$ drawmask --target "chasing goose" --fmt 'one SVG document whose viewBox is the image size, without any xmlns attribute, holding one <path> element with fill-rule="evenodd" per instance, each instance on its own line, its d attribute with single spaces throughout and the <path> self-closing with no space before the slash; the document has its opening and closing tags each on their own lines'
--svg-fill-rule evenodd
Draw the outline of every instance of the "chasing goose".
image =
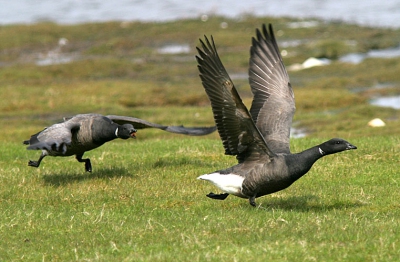
<svg viewBox="0 0 400 262">
<path fill-rule="evenodd" d="M 132 117 L 111 115 L 105 116 L 98 114 L 79 114 L 71 118 L 64 118 L 64 122 L 53 125 L 44 129 L 36 134 L 32 135 L 30 139 L 23 142 L 24 144 L 29 145 L 26 149 L 35 150 L 43 150 L 37 161 L 29 160 L 28 165 L 34 167 L 38 167 L 45 156 L 76 156 L 77 161 L 85 163 L 85 169 L 88 173 L 92 171 L 92 166 L 89 158 L 83 159 L 82 157 L 85 152 L 99 147 L 105 143 L 118 138 L 125 139 L 132 138 L 136 138 L 136 129 L 151 128 L 155 128 L 174 133 L 189 135 L 206 135 L 211 133 L 216 130 L 216 127 L 196 127 L 188 128 L 181 126 L 165 126 L 153 123 L 137 118 Z"/>
<path fill-rule="evenodd" d="M 294 95 L 271 25 L 268 32 L 264 24 L 262 30 L 256 29 L 256 38 L 252 38 L 252 45 L 250 51 L 249 81 L 253 95 L 253 99 L 250 111 L 246 108 L 219 57 L 212 36 L 210 42 L 206 36 L 204 41 L 200 40 L 202 49 L 197 48 L 199 54 L 196 58 L 203 86 L 210 100 L 217 128 L 227 155 L 235 155 L 238 161 L 237 165 L 208 174 L 199 176 L 198 179 L 209 181 L 225 193 L 219 194 L 210 193 L 207 196 L 213 199 L 223 200 L 230 194 L 243 198 L 247 198 L 252 206 L 256 206 L 255 198 L 285 189 L 308 172 L 314 163 L 322 157 L 347 150 L 356 149 L 357 147 L 340 138 L 334 138 L 330 140 L 299 153 L 291 154 L 289 141 L 291 124 L 295 109 Z"/>
</svg>

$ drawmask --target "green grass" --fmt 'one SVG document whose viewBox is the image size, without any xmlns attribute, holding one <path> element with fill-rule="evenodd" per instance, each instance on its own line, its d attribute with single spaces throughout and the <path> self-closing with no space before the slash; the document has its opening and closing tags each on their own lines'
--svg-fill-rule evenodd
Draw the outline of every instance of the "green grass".
<svg viewBox="0 0 400 262">
<path fill-rule="evenodd" d="M 1 199 L 0 234 L 6 237 L 0 248 L 0 255 L 3 260 L 87 261 L 171 261 L 266 261 L 306 261 L 310 260 L 327 261 L 397 261 L 399 254 L 399 198 L 398 157 L 400 150 L 400 139 L 391 137 L 375 137 L 351 140 L 358 146 L 358 150 L 326 157 L 317 162 L 311 171 L 287 190 L 257 199 L 258 208 L 251 207 L 247 200 L 231 197 L 222 202 L 209 199 L 204 194 L 216 189 L 210 184 L 195 179 L 199 175 L 235 164 L 234 157 L 224 156 L 221 144 L 217 139 L 184 138 L 176 136 L 167 140 L 159 139 L 116 141 L 87 154 L 92 160 L 94 171 L 90 174 L 84 173 L 84 166 L 73 158 L 45 158 L 40 168 L 36 169 L 27 166 L 27 160 L 36 158 L 39 152 L 27 151 L 21 145 L 14 143 L 1 144 L 0 149 L 6 157 L 1 159 Z M 296 139 L 291 141 L 293 150 L 298 151 L 323 141 L 319 139 Z"/>
<path fill-rule="evenodd" d="M 369 99 L 378 95 L 399 94 L 399 58 L 385 59 L 368 59 L 357 65 L 342 64 L 335 60 L 340 55 L 396 46 L 400 40 L 400 30 L 362 27 L 340 23 L 319 23 L 318 27 L 294 29 L 286 26 L 295 19 L 281 18 L 256 18 L 249 16 L 240 20 L 212 17 L 206 23 L 196 19 L 162 23 L 104 23 L 67 26 L 48 23 L 29 25 L 0 26 L 0 124 L 2 132 L 0 140 L 0 259 L 6 261 L 320 261 L 397 261 L 400 256 L 399 196 L 400 110 L 369 106 Z M 283 59 L 286 65 L 303 61 L 310 56 L 333 58 L 332 65 L 289 73 L 296 97 L 295 126 L 307 129 L 308 137 L 291 141 L 292 152 L 298 152 L 333 137 L 343 137 L 358 146 L 357 150 L 328 156 L 318 161 L 307 175 L 286 190 L 257 199 L 258 208 L 251 207 L 246 200 L 230 196 L 224 201 L 214 201 L 204 195 L 217 189 L 209 183 L 195 179 L 199 175 L 234 165 L 236 159 L 225 155 L 217 133 L 204 137 L 186 137 L 155 130 L 139 130 L 137 140 L 111 142 L 87 154 L 92 159 L 93 173 L 84 173 L 84 165 L 73 158 L 46 157 L 38 169 L 28 167 L 26 161 L 38 159 L 40 151 L 27 151 L 21 142 L 32 134 L 68 116 L 88 112 L 136 116 L 159 124 L 208 126 L 214 124 L 208 99 L 201 85 L 194 57 L 198 38 L 213 34 L 223 62 L 229 73 L 247 73 L 250 40 L 256 26 L 273 22 L 279 41 L 303 40 L 299 46 L 287 47 L 288 55 Z M 62 36 L 69 40 L 61 54 L 77 55 L 78 59 L 70 63 L 39 67 L 34 63 L 38 57 L 54 49 Z M 188 54 L 164 55 L 157 53 L 156 49 L 170 43 L 187 44 L 192 48 Z M 246 79 L 234 79 L 235 84 L 247 105 L 251 104 L 251 94 Z M 369 128 L 367 122 L 378 116 L 388 124 L 381 128 Z M 224 21 L 228 22 L 228 29 L 221 29 L 219 25 Z M 381 84 L 388 86 L 380 89 L 368 88 Z"/>
</svg>

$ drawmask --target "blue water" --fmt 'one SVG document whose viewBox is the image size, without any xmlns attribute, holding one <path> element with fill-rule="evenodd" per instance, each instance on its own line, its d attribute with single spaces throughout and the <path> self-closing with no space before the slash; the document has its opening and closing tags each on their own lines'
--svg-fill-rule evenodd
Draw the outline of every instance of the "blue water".
<svg viewBox="0 0 400 262">
<path fill-rule="evenodd" d="M 0 0 L 0 24 L 31 23 L 42 21 L 50 21 L 63 24 L 71 24 L 87 22 L 95 22 L 115 20 L 120 21 L 165 21 L 186 18 L 195 18 L 205 15 L 217 14 L 235 18 L 239 18 L 245 14 L 251 14 L 257 16 L 288 16 L 300 18 L 314 17 L 329 20 L 338 20 L 371 26 L 400 28 L 400 0 L 373 0 L 363 1 L 341 0 L 271 0 L 267 1 L 247 0 L 221 0 L 217 1 L 205 0 L 198 1 L 178 0 L 107 0 L 38 0 Z"/>
</svg>

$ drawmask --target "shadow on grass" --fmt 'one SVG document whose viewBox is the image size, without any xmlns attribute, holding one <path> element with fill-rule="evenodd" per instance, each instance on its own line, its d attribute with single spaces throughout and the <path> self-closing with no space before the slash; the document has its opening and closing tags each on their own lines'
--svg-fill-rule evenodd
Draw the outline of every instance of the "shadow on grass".
<svg viewBox="0 0 400 262">
<path fill-rule="evenodd" d="M 302 196 L 296 196 L 285 198 L 264 199 L 267 200 L 261 204 L 259 208 L 268 210 L 271 209 L 294 210 L 301 212 L 310 212 L 308 211 L 317 212 L 323 212 L 333 210 L 339 210 L 351 208 L 356 208 L 362 206 L 362 204 L 358 202 L 344 201 L 330 201 L 330 203 L 323 203 L 319 201 L 317 196 L 311 195 L 304 195 Z M 261 203 L 260 199 L 258 202 Z"/>
<path fill-rule="evenodd" d="M 161 168 L 175 166 L 189 165 L 200 166 L 210 166 L 207 163 L 199 159 L 183 156 L 178 158 L 174 157 L 165 157 L 157 159 L 153 164 L 153 168 Z"/>
<path fill-rule="evenodd" d="M 119 177 L 134 177 L 127 169 L 123 168 L 107 168 L 103 169 L 90 173 L 86 172 L 84 173 L 69 174 L 67 173 L 43 175 L 43 179 L 45 184 L 46 185 L 57 187 L 73 183 L 94 179 L 99 179 Z"/>
</svg>

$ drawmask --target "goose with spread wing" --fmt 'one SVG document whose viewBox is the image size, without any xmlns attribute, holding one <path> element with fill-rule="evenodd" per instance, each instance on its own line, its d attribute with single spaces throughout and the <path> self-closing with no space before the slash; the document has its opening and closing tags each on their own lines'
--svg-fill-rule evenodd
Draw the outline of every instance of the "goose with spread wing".
<svg viewBox="0 0 400 262">
<path fill-rule="evenodd" d="M 43 150 L 37 161 L 29 160 L 28 165 L 34 167 L 38 167 L 45 156 L 76 156 L 77 161 L 85 163 L 85 169 L 88 173 L 92 171 L 92 166 L 89 158 L 83 159 L 83 154 L 86 152 L 101 146 L 105 143 L 118 138 L 125 139 L 132 138 L 136 138 L 137 129 L 150 128 L 157 128 L 168 132 L 180 134 L 197 136 L 210 134 L 216 130 L 216 127 L 195 127 L 173 126 L 166 126 L 150 122 L 137 118 L 125 116 L 110 115 L 106 116 L 98 114 L 79 114 L 71 118 L 64 118 L 64 122 L 55 124 L 31 136 L 30 140 L 26 140 L 22 143 L 29 145 L 26 149 L 35 150 Z"/>
<path fill-rule="evenodd" d="M 224 192 L 219 194 L 211 193 L 206 196 L 215 199 L 224 200 L 229 194 L 248 199 L 251 206 L 256 206 L 256 198 L 285 189 L 308 172 L 314 163 L 322 157 L 347 150 L 358 148 L 343 139 L 335 138 L 298 153 L 291 153 L 289 143 L 292 120 L 295 110 L 294 94 L 271 25 L 269 25 L 269 31 L 264 24 L 261 30 L 257 29 L 255 38 L 253 37 L 250 52 L 249 81 L 253 97 L 250 112 L 243 103 L 234 85 L 222 63 L 217 52 L 213 38 L 209 41 L 207 37 L 201 43 L 201 48 L 197 48 L 199 54 L 196 58 L 203 86 L 210 100 L 215 122 L 225 150 L 225 154 L 237 156 L 238 164 L 228 168 L 197 177 L 210 182 Z"/>
</svg>

